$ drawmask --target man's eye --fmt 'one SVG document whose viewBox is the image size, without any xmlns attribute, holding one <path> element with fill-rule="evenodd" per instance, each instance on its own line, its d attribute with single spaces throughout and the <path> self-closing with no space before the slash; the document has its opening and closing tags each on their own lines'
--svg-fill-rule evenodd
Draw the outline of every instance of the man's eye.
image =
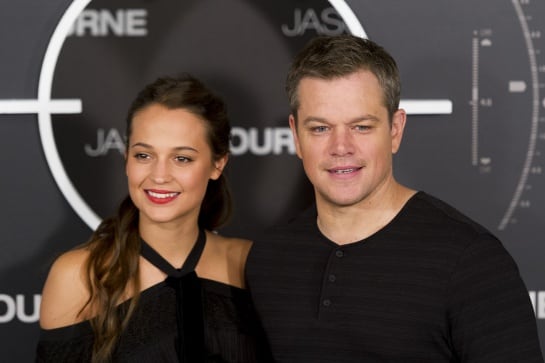
<svg viewBox="0 0 545 363">
<path fill-rule="evenodd" d="M 320 133 L 327 131 L 328 127 L 326 126 L 316 126 L 311 129 L 313 132 Z"/>
<path fill-rule="evenodd" d="M 371 129 L 371 127 L 366 125 L 356 125 L 355 128 L 357 131 L 367 131 Z"/>
</svg>

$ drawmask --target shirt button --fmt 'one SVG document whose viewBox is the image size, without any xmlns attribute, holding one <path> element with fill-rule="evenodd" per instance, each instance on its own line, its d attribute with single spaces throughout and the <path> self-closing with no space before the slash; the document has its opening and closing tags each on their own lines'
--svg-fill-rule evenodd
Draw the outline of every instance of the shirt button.
<svg viewBox="0 0 545 363">
<path fill-rule="evenodd" d="M 328 277 L 328 280 L 331 282 L 335 282 L 336 280 L 336 275 L 332 274 L 331 273 Z"/>
<path fill-rule="evenodd" d="M 336 252 L 336 256 L 340 258 L 342 258 L 344 256 L 344 252 L 341 250 L 337 250 Z"/>
<path fill-rule="evenodd" d="M 324 299 L 323 302 L 323 306 L 325 307 L 329 307 L 331 304 L 331 300 L 328 299 Z"/>
</svg>

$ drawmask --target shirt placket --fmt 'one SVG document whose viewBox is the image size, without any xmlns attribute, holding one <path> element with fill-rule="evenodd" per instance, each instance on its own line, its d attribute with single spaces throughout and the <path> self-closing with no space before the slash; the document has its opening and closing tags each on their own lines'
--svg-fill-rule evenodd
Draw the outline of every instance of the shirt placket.
<svg viewBox="0 0 545 363">
<path fill-rule="evenodd" d="M 327 264 L 322 277 L 322 283 L 321 292 L 318 305 L 318 318 L 320 319 L 334 312 L 338 303 L 339 293 L 339 285 L 342 281 L 341 269 L 347 257 L 345 248 L 339 246 L 331 250 L 329 254 Z"/>
</svg>

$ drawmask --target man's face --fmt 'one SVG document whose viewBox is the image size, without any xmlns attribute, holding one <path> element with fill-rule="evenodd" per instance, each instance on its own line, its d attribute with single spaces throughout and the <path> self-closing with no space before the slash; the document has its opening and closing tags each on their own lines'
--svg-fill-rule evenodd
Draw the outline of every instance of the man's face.
<svg viewBox="0 0 545 363">
<path fill-rule="evenodd" d="M 394 182 L 392 174 L 392 155 L 399 149 L 406 117 L 404 110 L 398 110 L 393 116 L 391 127 L 387 111 L 383 101 L 383 93 L 376 77 L 369 71 L 361 70 L 346 76 L 327 80 L 308 77 L 301 80 L 298 88 L 299 108 L 296 122 L 294 116 L 290 114 L 290 124 L 294 137 L 297 154 L 302 160 L 305 171 L 314 187 L 318 204 L 325 203 L 334 207 L 352 206 L 361 202 L 370 201 L 386 192 Z"/>
</svg>

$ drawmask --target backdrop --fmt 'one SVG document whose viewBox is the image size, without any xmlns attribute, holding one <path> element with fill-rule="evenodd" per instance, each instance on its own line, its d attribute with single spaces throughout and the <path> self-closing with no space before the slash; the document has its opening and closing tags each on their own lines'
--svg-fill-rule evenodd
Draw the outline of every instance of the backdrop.
<svg viewBox="0 0 545 363">
<path fill-rule="evenodd" d="M 459 2 L 444 0 L 383 1 L 361 0 L 343 1 L 195 0 L 175 1 L 161 0 L 47 0 L 0 1 L 0 158 L 3 168 L 0 187 L 2 193 L 0 275 L 0 360 L 12 362 L 32 362 L 38 332 L 40 292 L 51 262 L 59 253 L 85 241 L 102 218 L 111 214 L 126 191 L 122 157 L 124 116 L 129 103 L 141 87 L 161 75 L 191 72 L 217 91 L 228 103 L 233 126 L 232 157 L 227 171 L 236 201 L 235 219 L 222 233 L 253 238 L 259 230 L 292 215 L 312 201 L 312 193 L 296 156 L 287 123 L 288 110 L 283 88 L 286 70 L 295 51 L 314 35 L 349 32 L 378 41 L 398 59 L 403 85 L 402 102 L 409 114 L 404 142 L 395 160 L 395 173 L 400 182 L 442 198 L 487 227 L 501 239 L 518 264 L 535 309 L 542 343 L 545 347 L 545 241 L 543 225 L 545 213 L 544 152 L 545 134 L 545 20 L 545 0 L 479 0 Z"/>
</svg>

